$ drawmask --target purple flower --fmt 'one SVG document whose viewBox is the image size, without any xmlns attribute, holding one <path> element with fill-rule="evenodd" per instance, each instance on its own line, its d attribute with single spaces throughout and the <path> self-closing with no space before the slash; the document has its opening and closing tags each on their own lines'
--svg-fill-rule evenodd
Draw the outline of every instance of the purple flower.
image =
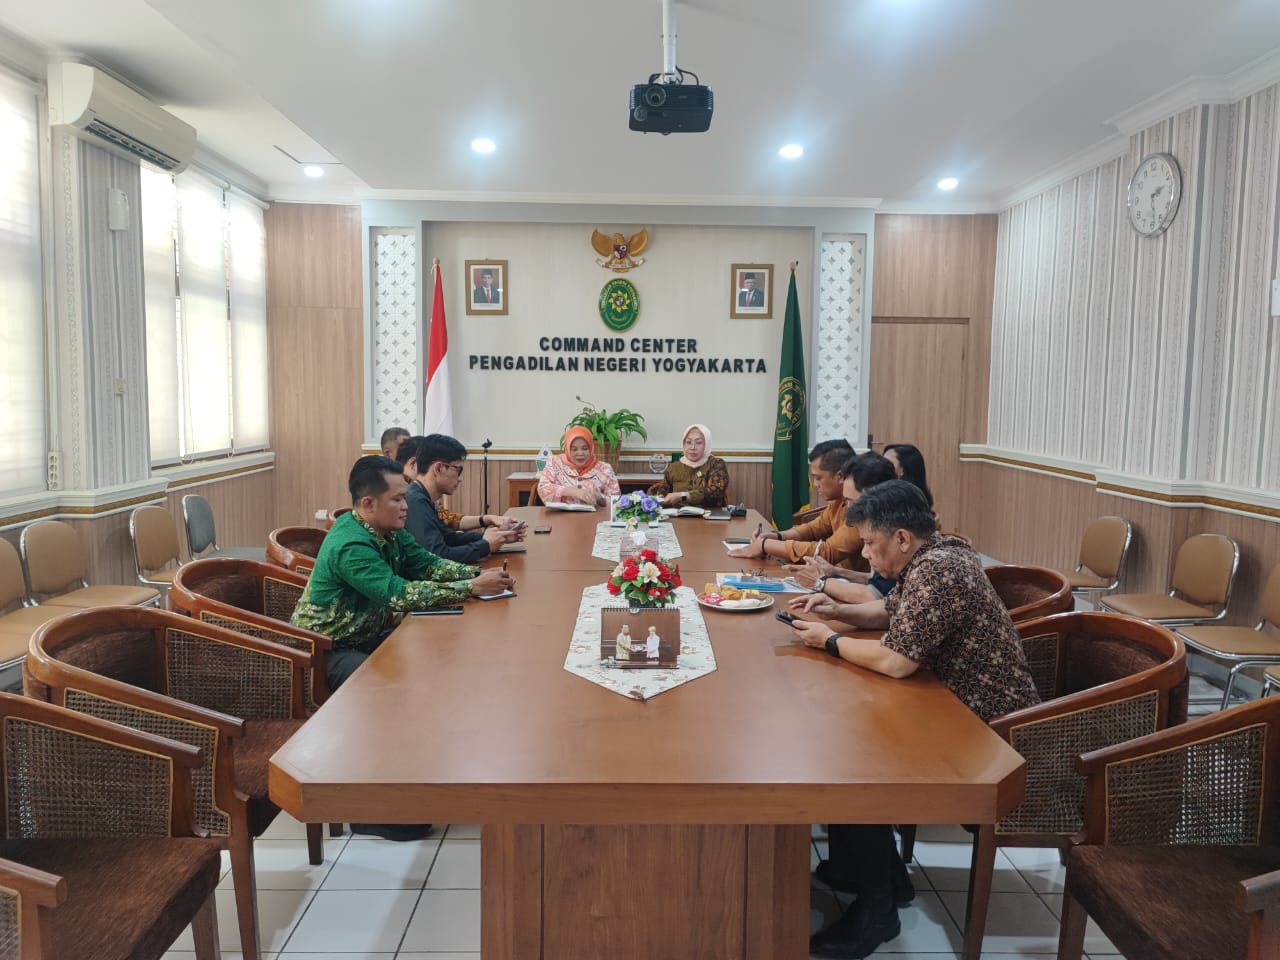
<svg viewBox="0 0 1280 960">
<path fill-rule="evenodd" d="M 653 498 L 645 495 L 640 501 L 640 505 L 643 510 L 651 513 L 657 510 L 658 506 L 658 502 Z"/>
<path fill-rule="evenodd" d="M 630 508 L 633 504 L 632 498 L 628 495 L 622 495 L 617 502 L 617 507 L 620 509 L 625 509 Z"/>
</svg>

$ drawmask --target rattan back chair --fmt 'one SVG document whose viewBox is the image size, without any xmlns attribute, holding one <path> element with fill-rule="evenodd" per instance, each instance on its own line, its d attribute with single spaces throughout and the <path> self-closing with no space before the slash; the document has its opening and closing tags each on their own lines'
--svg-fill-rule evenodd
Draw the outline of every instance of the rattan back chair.
<svg viewBox="0 0 1280 960">
<path fill-rule="evenodd" d="M 1226 616 L 1239 563 L 1239 546 L 1233 539 L 1219 534 L 1204 533 L 1190 537 L 1179 548 L 1173 567 L 1170 589 L 1167 594 L 1114 594 L 1101 598 L 1102 609 L 1144 618 L 1170 627 L 1219 622 Z"/>
<path fill-rule="evenodd" d="M 329 637 L 293 625 L 288 621 L 307 584 L 307 578 L 277 565 L 232 558 L 205 558 L 185 564 L 175 576 L 170 596 L 170 607 L 198 620 L 305 651 L 310 655 L 313 665 L 306 682 L 305 699 L 308 709 L 313 711 L 329 696 L 325 673 L 325 655 L 332 645 Z"/>
<path fill-rule="evenodd" d="M 86 564 L 79 535 L 71 525 L 62 521 L 45 520 L 24 527 L 20 536 L 20 551 L 28 592 L 28 600 L 64 607 L 83 608 L 112 604 L 137 604 L 158 605 L 161 599 L 159 591 L 143 586 L 89 585 L 86 576 Z"/>
<path fill-rule="evenodd" d="M 229 850 L 244 956 L 256 958 L 259 952 L 252 840 L 266 829 L 280 810 L 267 796 L 267 764 L 271 755 L 302 726 L 307 716 L 303 703 L 304 679 L 311 666 L 310 657 L 301 651 L 193 620 L 170 611 L 111 606 L 68 616 L 41 627 L 32 638 L 30 654 L 24 666 L 24 689 L 28 696 L 201 748 L 202 762 L 195 775 L 195 810 L 198 827 L 223 840 Z M 322 832 L 320 824 L 306 825 L 312 864 L 322 862 Z"/>
<path fill-rule="evenodd" d="M 288 526 L 275 529 L 269 533 L 266 551 L 268 561 L 305 576 L 309 575 L 315 564 L 315 560 L 326 535 L 326 531 L 314 527 Z"/>
<path fill-rule="evenodd" d="M 997 824 L 977 827 L 972 863 L 987 867 L 971 873 L 966 930 L 976 930 L 980 940 L 989 904 L 991 871 L 997 845 L 1067 847 L 1083 827 L 1085 785 L 1074 764 L 1080 754 L 1148 734 L 1185 721 L 1188 681 L 1183 643 L 1167 629 L 1140 619 L 1095 612 L 1066 612 L 1018 624 L 1019 633 L 1042 703 L 992 720 L 989 726 L 1027 760 L 1025 800 Z"/>
<path fill-rule="evenodd" d="M 1280 698 L 1267 698 L 1195 719 L 1183 725 L 1085 754 L 1076 761 L 1076 770 L 1085 780 L 1086 802 L 1081 842 L 1068 851 L 1059 950 L 1060 960 L 1080 960 L 1086 923 L 1090 916 L 1124 956 L 1185 960 L 1252 960 L 1280 956 L 1280 838 L 1276 804 L 1280 796 Z"/>
<path fill-rule="evenodd" d="M 193 835 L 192 772 L 200 763 L 199 752 L 191 746 L 15 695 L 0 693 L 0 784 L 6 813 L 0 845 L 0 955 L 9 960 L 105 960 L 162 957 L 187 926 L 192 928 L 197 960 L 215 960 L 219 955 L 215 894 L 221 866 L 218 841 Z"/>
<path fill-rule="evenodd" d="M 985 572 L 1010 614 L 1015 623 L 1072 610 L 1074 599 L 1069 583 L 1061 573 L 1043 567 L 1016 565 L 999 565 L 986 568 Z"/>
</svg>

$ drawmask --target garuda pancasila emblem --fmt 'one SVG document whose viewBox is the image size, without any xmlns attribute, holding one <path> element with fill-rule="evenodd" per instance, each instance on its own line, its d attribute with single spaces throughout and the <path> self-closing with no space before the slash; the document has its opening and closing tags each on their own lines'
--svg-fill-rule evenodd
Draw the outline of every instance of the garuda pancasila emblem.
<svg viewBox="0 0 1280 960">
<path fill-rule="evenodd" d="M 591 241 L 593 249 L 603 258 L 596 261 L 599 266 L 620 273 L 625 272 L 644 263 L 644 259 L 638 255 L 644 252 L 648 243 L 647 229 L 643 228 L 628 239 L 620 233 L 613 233 L 612 237 L 597 230 L 593 230 Z"/>
</svg>

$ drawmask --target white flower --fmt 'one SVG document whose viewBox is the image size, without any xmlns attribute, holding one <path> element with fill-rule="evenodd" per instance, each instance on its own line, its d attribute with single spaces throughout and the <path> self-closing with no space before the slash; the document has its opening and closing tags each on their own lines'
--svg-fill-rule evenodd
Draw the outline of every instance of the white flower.
<svg viewBox="0 0 1280 960">
<path fill-rule="evenodd" d="M 659 570 L 656 564 L 650 561 L 646 561 L 640 568 L 640 576 L 643 581 L 648 582 L 657 582 L 660 577 Z"/>
<path fill-rule="evenodd" d="M 619 563 L 612 572 L 611 577 L 615 576 L 620 577 L 622 574 L 623 568 L 623 564 Z"/>
</svg>

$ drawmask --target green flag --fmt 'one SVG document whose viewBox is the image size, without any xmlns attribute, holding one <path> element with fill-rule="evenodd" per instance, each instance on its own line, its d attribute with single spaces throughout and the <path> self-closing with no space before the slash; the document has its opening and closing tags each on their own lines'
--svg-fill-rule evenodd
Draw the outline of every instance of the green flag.
<svg viewBox="0 0 1280 960">
<path fill-rule="evenodd" d="M 775 526 L 783 529 L 790 527 L 791 514 L 807 505 L 809 484 L 807 452 L 807 400 L 802 335 L 794 268 L 791 273 L 784 323 L 777 398 L 777 408 L 772 467 L 772 515 Z"/>
</svg>

